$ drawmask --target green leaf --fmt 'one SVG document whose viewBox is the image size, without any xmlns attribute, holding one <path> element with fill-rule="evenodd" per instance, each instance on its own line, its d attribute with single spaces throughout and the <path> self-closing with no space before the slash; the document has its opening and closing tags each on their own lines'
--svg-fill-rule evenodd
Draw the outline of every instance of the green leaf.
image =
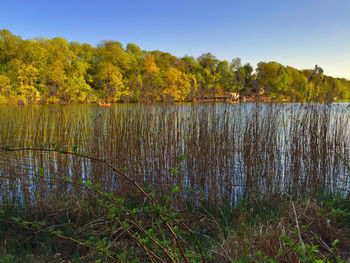
<svg viewBox="0 0 350 263">
<path fill-rule="evenodd" d="M 170 172 L 176 175 L 178 174 L 178 170 L 175 168 L 171 167 Z"/>
<path fill-rule="evenodd" d="M 337 239 L 332 242 L 332 247 L 334 247 L 339 243 L 339 239 Z"/>
<path fill-rule="evenodd" d="M 85 184 L 86 187 L 89 187 L 93 185 L 91 181 L 92 180 L 88 180 Z"/>
<path fill-rule="evenodd" d="M 180 190 L 179 186 L 177 186 L 173 189 L 173 193 L 178 193 Z"/>
<path fill-rule="evenodd" d="M 182 154 L 184 155 L 180 155 L 178 158 L 178 162 L 181 162 L 186 159 L 186 155 Z"/>
<path fill-rule="evenodd" d="M 61 235 L 64 233 L 60 230 L 55 230 L 57 231 L 52 231 L 51 234 L 57 235 Z"/>
<path fill-rule="evenodd" d="M 170 202 L 171 198 L 169 195 L 163 195 L 163 197 L 166 203 Z"/>
<path fill-rule="evenodd" d="M 44 174 L 44 169 L 43 168 L 39 168 L 37 172 L 38 175 L 43 176 Z"/>
</svg>

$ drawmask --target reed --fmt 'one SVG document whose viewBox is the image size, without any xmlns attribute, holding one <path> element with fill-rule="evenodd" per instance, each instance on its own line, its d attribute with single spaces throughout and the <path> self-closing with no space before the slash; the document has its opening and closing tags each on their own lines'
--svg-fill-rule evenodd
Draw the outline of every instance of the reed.
<svg viewBox="0 0 350 263">
<path fill-rule="evenodd" d="M 183 207 L 184 203 L 222 203 L 224 199 L 234 205 L 239 198 L 271 198 L 282 190 L 296 196 L 322 193 L 327 194 L 349 191 L 349 108 L 343 105 L 305 104 L 247 104 L 241 105 L 211 104 L 170 106 L 158 105 L 126 105 L 107 108 L 100 108 L 92 106 L 65 106 L 57 107 L 37 106 L 2 109 L 0 133 L 0 144 L 4 146 L 42 146 L 65 149 L 75 149 L 94 157 L 105 160 L 117 167 L 125 169 L 126 173 L 142 186 L 154 185 L 159 194 L 175 186 L 179 186 L 182 194 L 176 197 L 177 206 Z M 21 196 L 27 193 L 44 195 L 65 190 L 56 185 L 42 182 L 31 185 L 26 178 L 32 179 L 40 168 L 52 175 L 68 176 L 75 180 L 85 179 L 102 185 L 109 191 L 113 191 L 124 197 L 133 191 L 128 182 L 121 178 L 116 178 L 107 166 L 72 156 L 63 156 L 57 153 L 18 152 L 9 154 L 1 153 L 0 166 L 2 196 L 14 191 Z M 187 156 L 176 173 L 170 172 L 177 164 L 177 158 L 182 155 Z M 8 184 L 12 185 L 15 190 L 9 190 Z"/>
<path fill-rule="evenodd" d="M 310 244 L 315 236 L 300 228 L 291 229 L 291 223 L 300 222 L 304 227 L 319 220 L 323 225 L 327 225 L 327 216 L 316 217 L 324 209 L 315 201 L 305 203 L 301 200 L 315 200 L 321 196 L 341 196 L 345 198 L 349 191 L 349 149 L 350 145 L 349 108 L 346 104 L 236 104 L 126 105 L 104 108 L 89 105 L 9 107 L 0 109 L 0 194 L 2 211 L 7 214 L 0 219 L 24 215 L 32 219 L 44 219 L 53 224 L 67 225 L 76 236 L 62 237 L 81 246 L 89 221 L 92 226 L 88 229 L 101 237 L 110 236 L 107 226 L 117 223 L 105 217 L 108 206 L 101 207 L 81 185 L 87 182 L 101 185 L 101 192 L 113 194 L 113 198 L 123 198 L 129 206 L 142 210 L 145 206 L 142 200 L 152 192 L 152 206 L 163 204 L 165 196 L 171 212 L 180 213 L 185 222 L 203 236 L 215 238 L 215 242 L 204 241 L 205 251 L 221 262 L 230 262 L 235 258 L 245 257 L 248 252 L 255 261 L 261 256 L 253 253 L 260 250 L 278 262 L 293 262 L 296 258 L 307 254 L 308 247 L 300 244 L 301 254 L 293 250 L 301 240 L 307 239 Z M 119 251 L 121 246 L 143 262 L 155 257 L 149 253 L 164 254 L 165 262 L 174 260 L 177 256 L 170 255 L 171 247 L 155 243 L 151 250 L 131 252 L 135 244 L 130 243 L 136 232 L 143 229 L 137 222 L 142 218 L 148 228 L 158 229 L 158 237 L 163 236 L 164 241 L 179 237 L 164 234 L 165 229 L 153 220 L 160 215 L 143 212 L 132 219 L 137 229 L 123 228 L 123 223 L 117 224 L 120 228 L 113 236 L 117 236 L 109 246 L 112 250 Z M 258 231 L 257 225 L 242 225 L 241 213 L 246 221 L 256 209 L 266 210 L 270 205 L 270 219 L 278 214 L 277 225 L 269 221 L 264 223 L 264 234 Z M 347 248 L 348 242 L 337 231 L 325 242 L 317 243 L 325 249 L 339 236 Z M 243 230 L 245 241 L 261 245 L 243 247 L 235 242 Z M 194 249 L 197 245 L 184 240 L 191 231 L 186 228 L 178 247 L 185 243 Z M 263 242 L 272 244 L 284 243 L 284 249 L 271 251 L 269 246 L 264 246 Z M 288 228 L 290 240 L 282 240 L 281 236 Z M 186 261 L 190 255 L 182 250 L 182 258 Z M 141 236 L 133 242 L 142 247 Z M 194 222 L 199 220 L 204 223 L 198 227 Z M 119 173 L 126 176 L 118 176 L 115 172 L 118 167 Z M 225 222 L 216 222 L 221 216 Z M 130 214 L 127 209 L 122 218 Z M 276 212 L 275 207 L 283 207 Z M 265 220 L 260 217 L 259 224 Z M 160 253 L 156 247 L 161 247 Z"/>
</svg>

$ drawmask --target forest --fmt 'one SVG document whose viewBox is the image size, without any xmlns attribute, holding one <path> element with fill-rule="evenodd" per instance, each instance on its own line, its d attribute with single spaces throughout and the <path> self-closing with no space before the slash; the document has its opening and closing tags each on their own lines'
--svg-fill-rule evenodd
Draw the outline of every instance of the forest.
<svg viewBox="0 0 350 263">
<path fill-rule="evenodd" d="M 278 100 L 309 102 L 313 101 L 328 102 L 340 99 L 350 99 L 350 80 L 343 78 L 336 78 L 324 75 L 323 69 L 317 65 L 312 69 L 301 70 L 275 62 L 259 62 L 255 71 L 249 63 L 242 65 L 240 58 L 233 58 L 231 62 L 225 60 L 221 61 L 210 53 L 206 53 L 196 58 L 190 56 L 178 57 L 162 51 L 145 51 L 135 44 L 129 43 L 125 47 L 118 41 L 103 41 L 96 47 L 85 43 L 69 42 L 65 39 L 57 37 L 52 39 L 39 37 L 29 40 L 24 40 L 5 29 L 0 31 L 0 104 L 49 104 L 114 102 L 141 102 L 145 103 L 183 101 L 193 101 L 204 96 L 236 92 L 243 96 L 253 97 L 258 94 L 267 98 Z"/>
</svg>

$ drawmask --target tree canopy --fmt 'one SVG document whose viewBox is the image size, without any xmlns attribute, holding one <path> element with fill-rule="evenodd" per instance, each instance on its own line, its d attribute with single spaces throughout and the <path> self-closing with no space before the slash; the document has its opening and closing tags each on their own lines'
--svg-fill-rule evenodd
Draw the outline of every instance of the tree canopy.
<svg viewBox="0 0 350 263">
<path fill-rule="evenodd" d="M 73 103 L 112 102 L 131 101 L 135 102 L 174 101 L 187 101 L 210 94 L 219 94 L 237 92 L 244 94 L 260 93 L 264 91 L 264 96 L 276 98 L 285 98 L 296 101 L 330 101 L 335 98 L 344 99 L 350 98 L 350 81 L 343 78 L 335 78 L 324 75 L 323 69 L 317 65 L 312 69 L 300 70 L 274 62 L 259 62 L 255 71 L 249 63 L 242 65 L 241 59 L 237 57 L 229 62 L 225 60 L 221 61 L 210 53 L 206 53 L 196 58 L 190 56 L 178 57 L 166 52 L 158 51 L 145 51 L 132 42 L 124 46 L 118 41 L 107 40 L 95 47 L 85 43 L 69 42 L 62 38 L 45 39 L 41 37 L 30 40 L 24 40 L 19 36 L 13 35 L 9 30 L 0 30 L 0 104 Z"/>
</svg>

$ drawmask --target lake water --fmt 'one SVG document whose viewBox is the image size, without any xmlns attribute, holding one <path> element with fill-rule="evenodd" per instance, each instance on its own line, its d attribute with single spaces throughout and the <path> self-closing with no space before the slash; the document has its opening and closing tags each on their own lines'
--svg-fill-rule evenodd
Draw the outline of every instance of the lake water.
<svg viewBox="0 0 350 263">
<path fill-rule="evenodd" d="M 283 189 L 298 194 L 305 194 L 316 191 L 329 192 L 345 192 L 349 190 L 350 109 L 348 103 L 326 104 L 235 104 L 217 103 L 213 104 L 143 105 L 133 104 L 119 104 L 101 108 L 97 105 L 51 105 L 18 107 L 0 106 L 0 142 L 1 146 L 26 147 L 61 148 L 78 151 L 107 161 L 126 172 L 129 176 L 145 187 L 151 183 L 159 194 L 176 186 L 181 186 L 180 199 L 184 200 L 235 201 L 238 197 L 269 196 Z M 128 182 L 117 176 L 105 165 L 82 158 L 58 153 L 46 153 L 25 151 L 10 153 L 0 152 L 0 173 L 2 180 L 3 195 L 20 195 L 24 193 L 39 192 L 46 197 L 48 193 L 69 191 L 68 187 L 53 181 L 35 179 L 40 169 L 44 169 L 45 175 L 56 178 L 69 177 L 75 180 L 91 180 L 102 185 L 105 189 L 123 195 L 134 191 Z"/>
</svg>

